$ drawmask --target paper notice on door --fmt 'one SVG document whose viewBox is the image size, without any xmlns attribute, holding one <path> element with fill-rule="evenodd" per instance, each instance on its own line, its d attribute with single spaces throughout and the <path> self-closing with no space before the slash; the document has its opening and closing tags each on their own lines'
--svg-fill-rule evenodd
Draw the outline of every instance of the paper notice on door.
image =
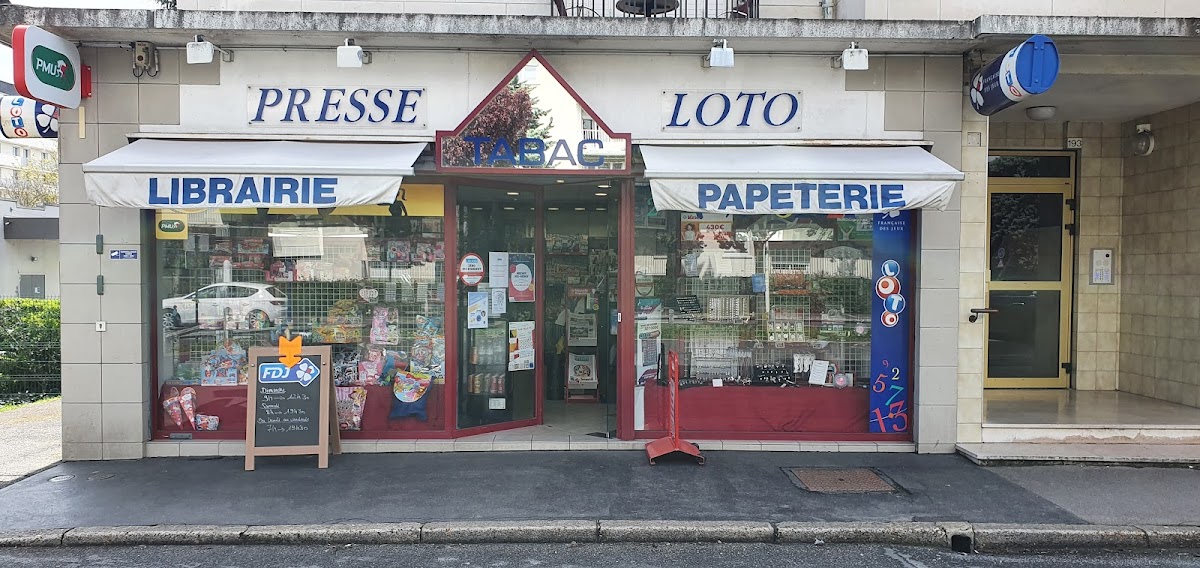
<svg viewBox="0 0 1200 568">
<path fill-rule="evenodd" d="M 490 286 L 494 289 L 498 287 L 502 289 L 508 287 L 509 264 L 509 257 L 507 252 L 489 252 L 489 261 L 488 265 Z"/>
<path fill-rule="evenodd" d="M 514 371 L 531 370 L 535 368 L 536 351 L 534 341 L 535 322 L 531 321 L 509 322 L 509 356 L 508 371 Z"/>
<path fill-rule="evenodd" d="M 490 308 L 492 317 L 497 317 L 502 314 L 506 314 L 507 296 L 506 284 L 504 287 L 488 289 L 491 299 L 491 303 Z"/>
</svg>

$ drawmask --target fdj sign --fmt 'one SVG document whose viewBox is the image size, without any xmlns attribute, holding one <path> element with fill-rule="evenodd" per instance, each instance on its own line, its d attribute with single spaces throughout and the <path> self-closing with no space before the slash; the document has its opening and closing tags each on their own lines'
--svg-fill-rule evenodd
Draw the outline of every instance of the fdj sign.
<svg viewBox="0 0 1200 568">
<path fill-rule="evenodd" d="M 76 78 L 76 71 L 69 61 L 67 56 L 44 46 L 33 47 L 32 54 L 34 71 L 40 81 L 63 90 L 69 90 L 74 86 Z"/>
<path fill-rule="evenodd" d="M 586 153 L 604 149 L 603 141 L 596 139 L 584 139 L 573 145 L 562 139 L 553 142 L 552 148 L 548 141 L 536 138 L 520 138 L 513 144 L 504 138 L 494 138 L 482 136 L 466 136 L 461 139 L 473 146 L 472 165 L 484 167 L 534 167 L 555 168 L 566 164 L 588 168 L 602 167 L 606 160 L 601 156 L 590 158 L 586 157 Z M 484 151 L 487 146 L 491 147 L 490 151 Z"/>
<path fill-rule="evenodd" d="M 52 139 L 58 137 L 58 109 L 50 105 L 42 103 L 26 97 L 10 96 L 0 97 L 0 129 L 7 138 L 47 138 Z"/>
<path fill-rule="evenodd" d="M 258 379 L 260 383 L 268 384 L 275 383 L 298 383 L 302 386 L 306 387 L 314 381 L 320 374 L 318 367 L 308 358 L 303 358 L 299 363 L 291 367 L 278 363 L 264 363 L 259 365 L 259 374 Z"/>
<path fill-rule="evenodd" d="M 742 91 L 732 92 L 664 92 L 663 108 L 664 120 L 663 130 L 667 131 L 685 128 L 696 128 L 739 131 L 752 131 L 784 128 L 799 129 L 801 124 L 801 92 Z"/>
</svg>

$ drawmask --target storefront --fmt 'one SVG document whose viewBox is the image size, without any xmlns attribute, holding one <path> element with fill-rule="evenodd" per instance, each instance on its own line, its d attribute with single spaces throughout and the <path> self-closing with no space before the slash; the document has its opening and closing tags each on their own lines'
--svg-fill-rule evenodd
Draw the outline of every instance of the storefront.
<svg viewBox="0 0 1200 568">
<path fill-rule="evenodd" d="M 630 440 L 662 436 L 671 409 L 660 361 L 673 350 L 682 360 L 681 427 L 686 436 L 702 439 L 912 441 L 914 424 L 921 208 L 944 208 L 963 174 L 932 156 L 920 138 L 857 138 L 840 131 L 836 117 L 807 127 L 838 142 L 806 145 L 799 122 L 843 103 L 834 89 L 703 90 L 704 77 L 688 77 L 689 88 L 654 96 L 653 108 L 622 113 L 620 94 L 652 88 L 625 84 L 610 62 L 565 56 L 580 84 L 606 96 L 593 108 L 542 55 L 532 51 L 517 63 L 493 53 L 476 57 L 494 88 L 448 89 L 465 78 L 438 76 L 434 87 L 304 87 L 293 71 L 268 83 L 235 65 L 209 93 L 220 102 L 246 96 L 247 121 L 209 116 L 205 127 L 234 134 L 199 137 L 153 132 L 83 166 L 90 201 L 103 207 L 141 208 L 154 236 L 144 248 L 154 311 L 151 438 L 157 440 L 242 440 L 246 431 L 247 350 L 292 333 L 310 344 L 331 344 L 339 421 L 345 440 L 451 438 L 540 425 L 557 425 L 564 431 Z M 307 134 L 331 127 L 329 139 L 311 142 L 295 135 L 301 125 Z M 239 54 L 265 64 L 287 60 L 288 54 Z M 467 99 L 475 110 L 448 118 Z"/>
</svg>

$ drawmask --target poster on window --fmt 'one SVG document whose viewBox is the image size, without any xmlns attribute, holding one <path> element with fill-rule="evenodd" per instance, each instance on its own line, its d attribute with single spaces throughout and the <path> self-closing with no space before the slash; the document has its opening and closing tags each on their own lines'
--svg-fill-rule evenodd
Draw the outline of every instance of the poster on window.
<svg viewBox="0 0 1200 568">
<path fill-rule="evenodd" d="M 593 347 L 597 345 L 597 335 L 596 314 L 582 314 L 572 313 L 569 315 L 568 338 L 568 344 L 571 346 L 591 346 Z"/>
<path fill-rule="evenodd" d="M 731 243 L 735 242 L 733 230 L 733 216 L 728 214 L 700 213 L 682 213 L 680 224 L 680 249 L 689 249 L 722 250 L 722 243 L 726 243 L 725 248 Z"/>
<path fill-rule="evenodd" d="M 489 307 L 489 292 L 468 292 L 467 297 L 467 329 L 483 329 L 487 327 Z"/>
<path fill-rule="evenodd" d="M 871 297 L 872 304 L 870 397 L 868 411 L 869 431 L 873 433 L 901 433 L 910 431 L 911 393 L 912 310 L 906 305 L 915 295 L 915 277 L 912 258 L 913 216 L 911 210 L 874 215 L 872 262 L 872 277 L 874 292 Z"/>
<path fill-rule="evenodd" d="M 596 359 L 595 355 L 589 355 L 577 354 L 571 353 L 569 359 L 569 365 L 567 379 L 569 389 L 596 389 L 598 386 L 596 363 Z"/>
<path fill-rule="evenodd" d="M 509 322 L 509 346 L 508 371 L 515 371 L 531 370 L 535 368 L 536 350 L 534 340 L 535 322 L 531 321 Z"/>
<path fill-rule="evenodd" d="M 533 302 L 535 293 L 534 277 L 535 273 L 535 255 L 531 253 L 509 253 L 508 301 L 513 302 Z"/>
</svg>

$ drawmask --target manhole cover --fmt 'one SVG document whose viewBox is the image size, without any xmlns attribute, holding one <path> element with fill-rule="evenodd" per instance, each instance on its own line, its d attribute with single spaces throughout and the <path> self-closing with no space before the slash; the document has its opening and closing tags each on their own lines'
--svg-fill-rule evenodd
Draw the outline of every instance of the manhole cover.
<svg viewBox="0 0 1200 568">
<path fill-rule="evenodd" d="M 878 473 L 868 468 L 835 469 L 829 468 L 789 468 L 785 470 L 796 484 L 801 488 L 807 491 L 819 493 L 872 493 L 895 492 L 898 488 Z"/>
<path fill-rule="evenodd" d="M 59 483 L 67 481 L 74 478 L 74 475 L 59 475 L 51 478 L 48 481 L 52 483 Z"/>
</svg>

